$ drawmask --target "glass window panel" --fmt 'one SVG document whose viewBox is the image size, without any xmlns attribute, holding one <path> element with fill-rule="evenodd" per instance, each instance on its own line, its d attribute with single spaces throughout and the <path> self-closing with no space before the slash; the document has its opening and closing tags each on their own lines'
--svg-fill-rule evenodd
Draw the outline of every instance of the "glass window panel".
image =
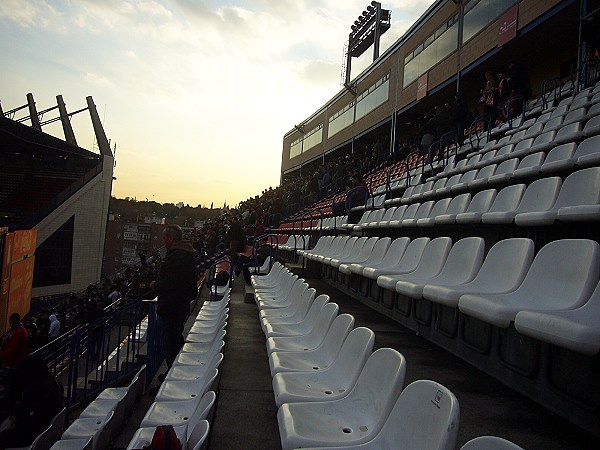
<svg viewBox="0 0 600 450">
<path fill-rule="evenodd" d="M 423 73 L 430 69 L 434 65 L 435 65 L 437 61 L 436 56 L 437 52 L 436 51 L 436 45 L 431 45 L 422 52 L 420 56 L 419 74 Z"/>
<path fill-rule="evenodd" d="M 414 58 L 414 59 L 404 66 L 404 77 L 403 86 L 405 87 L 417 79 L 419 75 L 418 70 L 418 58 Z"/>
<path fill-rule="evenodd" d="M 442 60 L 452 53 L 457 48 L 458 28 L 458 24 L 456 23 L 450 28 L 442 35 L 437 39 L 437 60 L 438 62 Z"/>
<path fill-rule="evenodd" d="M 463 33 L 463 41 L 465 42 L 471 38 L 487 25 L 489 22 L 489 0 L 481 0 L 464 16 Z"/>
</svg>

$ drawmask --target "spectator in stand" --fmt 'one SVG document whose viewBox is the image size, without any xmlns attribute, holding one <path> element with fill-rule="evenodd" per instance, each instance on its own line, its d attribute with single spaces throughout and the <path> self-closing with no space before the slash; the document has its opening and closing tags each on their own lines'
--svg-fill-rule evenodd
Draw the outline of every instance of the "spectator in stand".
<svg viewBox="0 0 600 450">
<path fill-rule="evenodd" d="M 519 96 L 523 96 L 523 102 L 517 100 L 513 100 L 510 108 L 512 116 L 522 113 L 522 105 L 529 100 L 532 94 L 532 90 L 530 84 L 528 76 L 523 68 L 513 62 L 508 64 L 508 74 L 510 81 L 511 92 L 510 97 L 514 99 Z"/>
<path fill-rule="evenodd" d="M 226 239 L 229 244 L 231 258 L 234 265 L 236 264 L 239 253 L 243 252 L 246 246 L 246 237 L 243 228 L 241 216 L 238 214 L 234 214 L 231 218 L 230 222 L 230 226 L 226 234 Z"/>
<path fill-rule="evenodd" d="M 468 109 L 461 92 L 457 92 L 455 95 L 455 103 L 451 113 L 452 117 L 452 121 L 454 125 L 456 133 L 457 139 L 457 143 L 462 146 L 464 144 L 465 136 L 465 130 L 467 123 Z"/>
<path fill-rule="evenodd" d="M 56 338 L 60 335 L 60 328 L 61 324 L 56 315 L 52 313 L 49 317 L 50 325 L 48 336 L 49 339 L 52 340 Z"/>
<path fill-rule="evenodd" d="M 184 241 L 181 228 L 176 225 L 167 225 L 163 233 L 164 245 L 167 251 L 160 268 L 158 281 L 151 281 L 150 287 L 158 293 L 157 313 L 162 323 L 163 350 L 168 368 L 171 367 L 184 342 L 183 329 L 185 321 L 190 311 L 190 301 L 197 296 L 197 279 L 195 257 L 195 252 L 189 241 Z M 158 379 L 163 382 L 166 374 L 160 374 Z"/>
<path fill-rule="evenodd" d="M 4 333 L 0 339 L 0 364 L 6 368 L 11 368 L 16 366 L 21 363 L 26 356 L 28 351 L 28 332 L 24 325 L 22 324 L 20 315 L 17 313 L 12 313 L 9 318 L 9 322 L 10 328 Z"/>
<path fill-rule="evenodd" d="M 422 155 L 428 155 L 430 146 L 434 142 L 436 135 L 435 114 L 437 111 L 437 109 L 433 115 L 425 115 L 423 119 L 423 127 L 421 133 L 420 148 L 419 153 Z"/>
<path fill-rule="evenodd" d="M 368 188 L 360 173 L 357 173 L 352 176 L 351 181 L 352 184 L 348 190 L 346 200 L 347 209 L 349 212 L 351 208 L 364 205 L 366 200 L 368 196 Z"/>
<path fill-rule="evenodd" d="M 63 401 L 64 389 L 61 383 L 49 373 L 46 363 L 40 358 L 28 355 L 16 369 L 9 384 L 9 403 L 7 407 L 11 414 L 1 423 L 0 442 L 0 449 L 4 449 L 16 447 L 28 447 L 42 431 L 46 429 L 55 415 L 61 410 Z"/>
<path fill-rule="evenodd" d="M 479 92 L 481 93 L 480 102 L 483 106 L 483 112 L 489 116 L 490 120 L 490 127 L 494 128 L 498 110 L 498 96 L 497 84 L 494 76 L 492 72 L 489 71 L 485 73 L 486 83 L 485 87 Z"/>
</svg>

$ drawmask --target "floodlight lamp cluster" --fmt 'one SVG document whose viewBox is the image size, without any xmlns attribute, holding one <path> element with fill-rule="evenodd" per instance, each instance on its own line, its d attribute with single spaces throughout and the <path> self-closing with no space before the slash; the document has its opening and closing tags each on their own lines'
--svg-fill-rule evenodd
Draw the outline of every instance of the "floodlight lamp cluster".
<svg viewBox="0 0 600 450">
<path fill-rule="evenodd" d="M 381 4 L 373 0 L 370 5 L 359 15 L 357 19 L 351 27 L 352 35 L 356 35 L 360 31 L 365 28 L 366 25 L 374 19 L 376 18 L 377 11 L 378 7 L 381 8 Z"/>
</svg>

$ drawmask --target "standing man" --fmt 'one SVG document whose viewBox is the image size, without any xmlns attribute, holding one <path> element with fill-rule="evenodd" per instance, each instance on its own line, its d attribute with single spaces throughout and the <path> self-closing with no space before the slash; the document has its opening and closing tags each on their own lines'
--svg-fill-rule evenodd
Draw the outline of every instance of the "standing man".
<svg viewBox="0 0 600 450">
<path fill-rule="evenodd" d="M 163 350 L 168 368 L 170 368 L 184 343 L 183 328 L 190 311 L 190 301 L 197 296 L 197 275 L 195 259 L 195 251 L 189 241 L 184 241 L 181 228 L 176 225 L 168 225 L 163 232 L 163 240 L 167 252 L 160 268 L 158 281 L 152 281 L 151 286 L 158 294 L 157 313 L 162 323 Z"/>
<path fill-rule="evenodd" d="M 0 339 L 0 366 L 8 368 L 15 367 L 26 357 L 28 349 L 28 332 L 21 322 L 20 314 L 14 313 L 9 316 L 9 323 L 10 327 L 8 331 L 4 333 Z"/>
</svg>

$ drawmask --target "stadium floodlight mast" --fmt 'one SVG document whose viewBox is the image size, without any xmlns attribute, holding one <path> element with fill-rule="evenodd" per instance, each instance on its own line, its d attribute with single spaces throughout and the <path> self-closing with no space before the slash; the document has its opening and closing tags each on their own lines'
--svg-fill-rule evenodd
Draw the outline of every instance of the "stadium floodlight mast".
<svg viewBox="0 0 600 450">
<path fill-rule="evenodd" d="M 379 57 L 379 43 L 381 35 L 387 31 L 391 25 L 391 11 L 382 9 L 380 2 L 372 1 L 368 7 L 360 14 L 351 27 L 351 32 L 349 35 L 344 86 L 353 93 L 352 85 L 350 85 L 351 65 L 351 61 L 352 57 L 359 57 L 372 45 L 374 45 L 373 62 Z"/>
</svg>

